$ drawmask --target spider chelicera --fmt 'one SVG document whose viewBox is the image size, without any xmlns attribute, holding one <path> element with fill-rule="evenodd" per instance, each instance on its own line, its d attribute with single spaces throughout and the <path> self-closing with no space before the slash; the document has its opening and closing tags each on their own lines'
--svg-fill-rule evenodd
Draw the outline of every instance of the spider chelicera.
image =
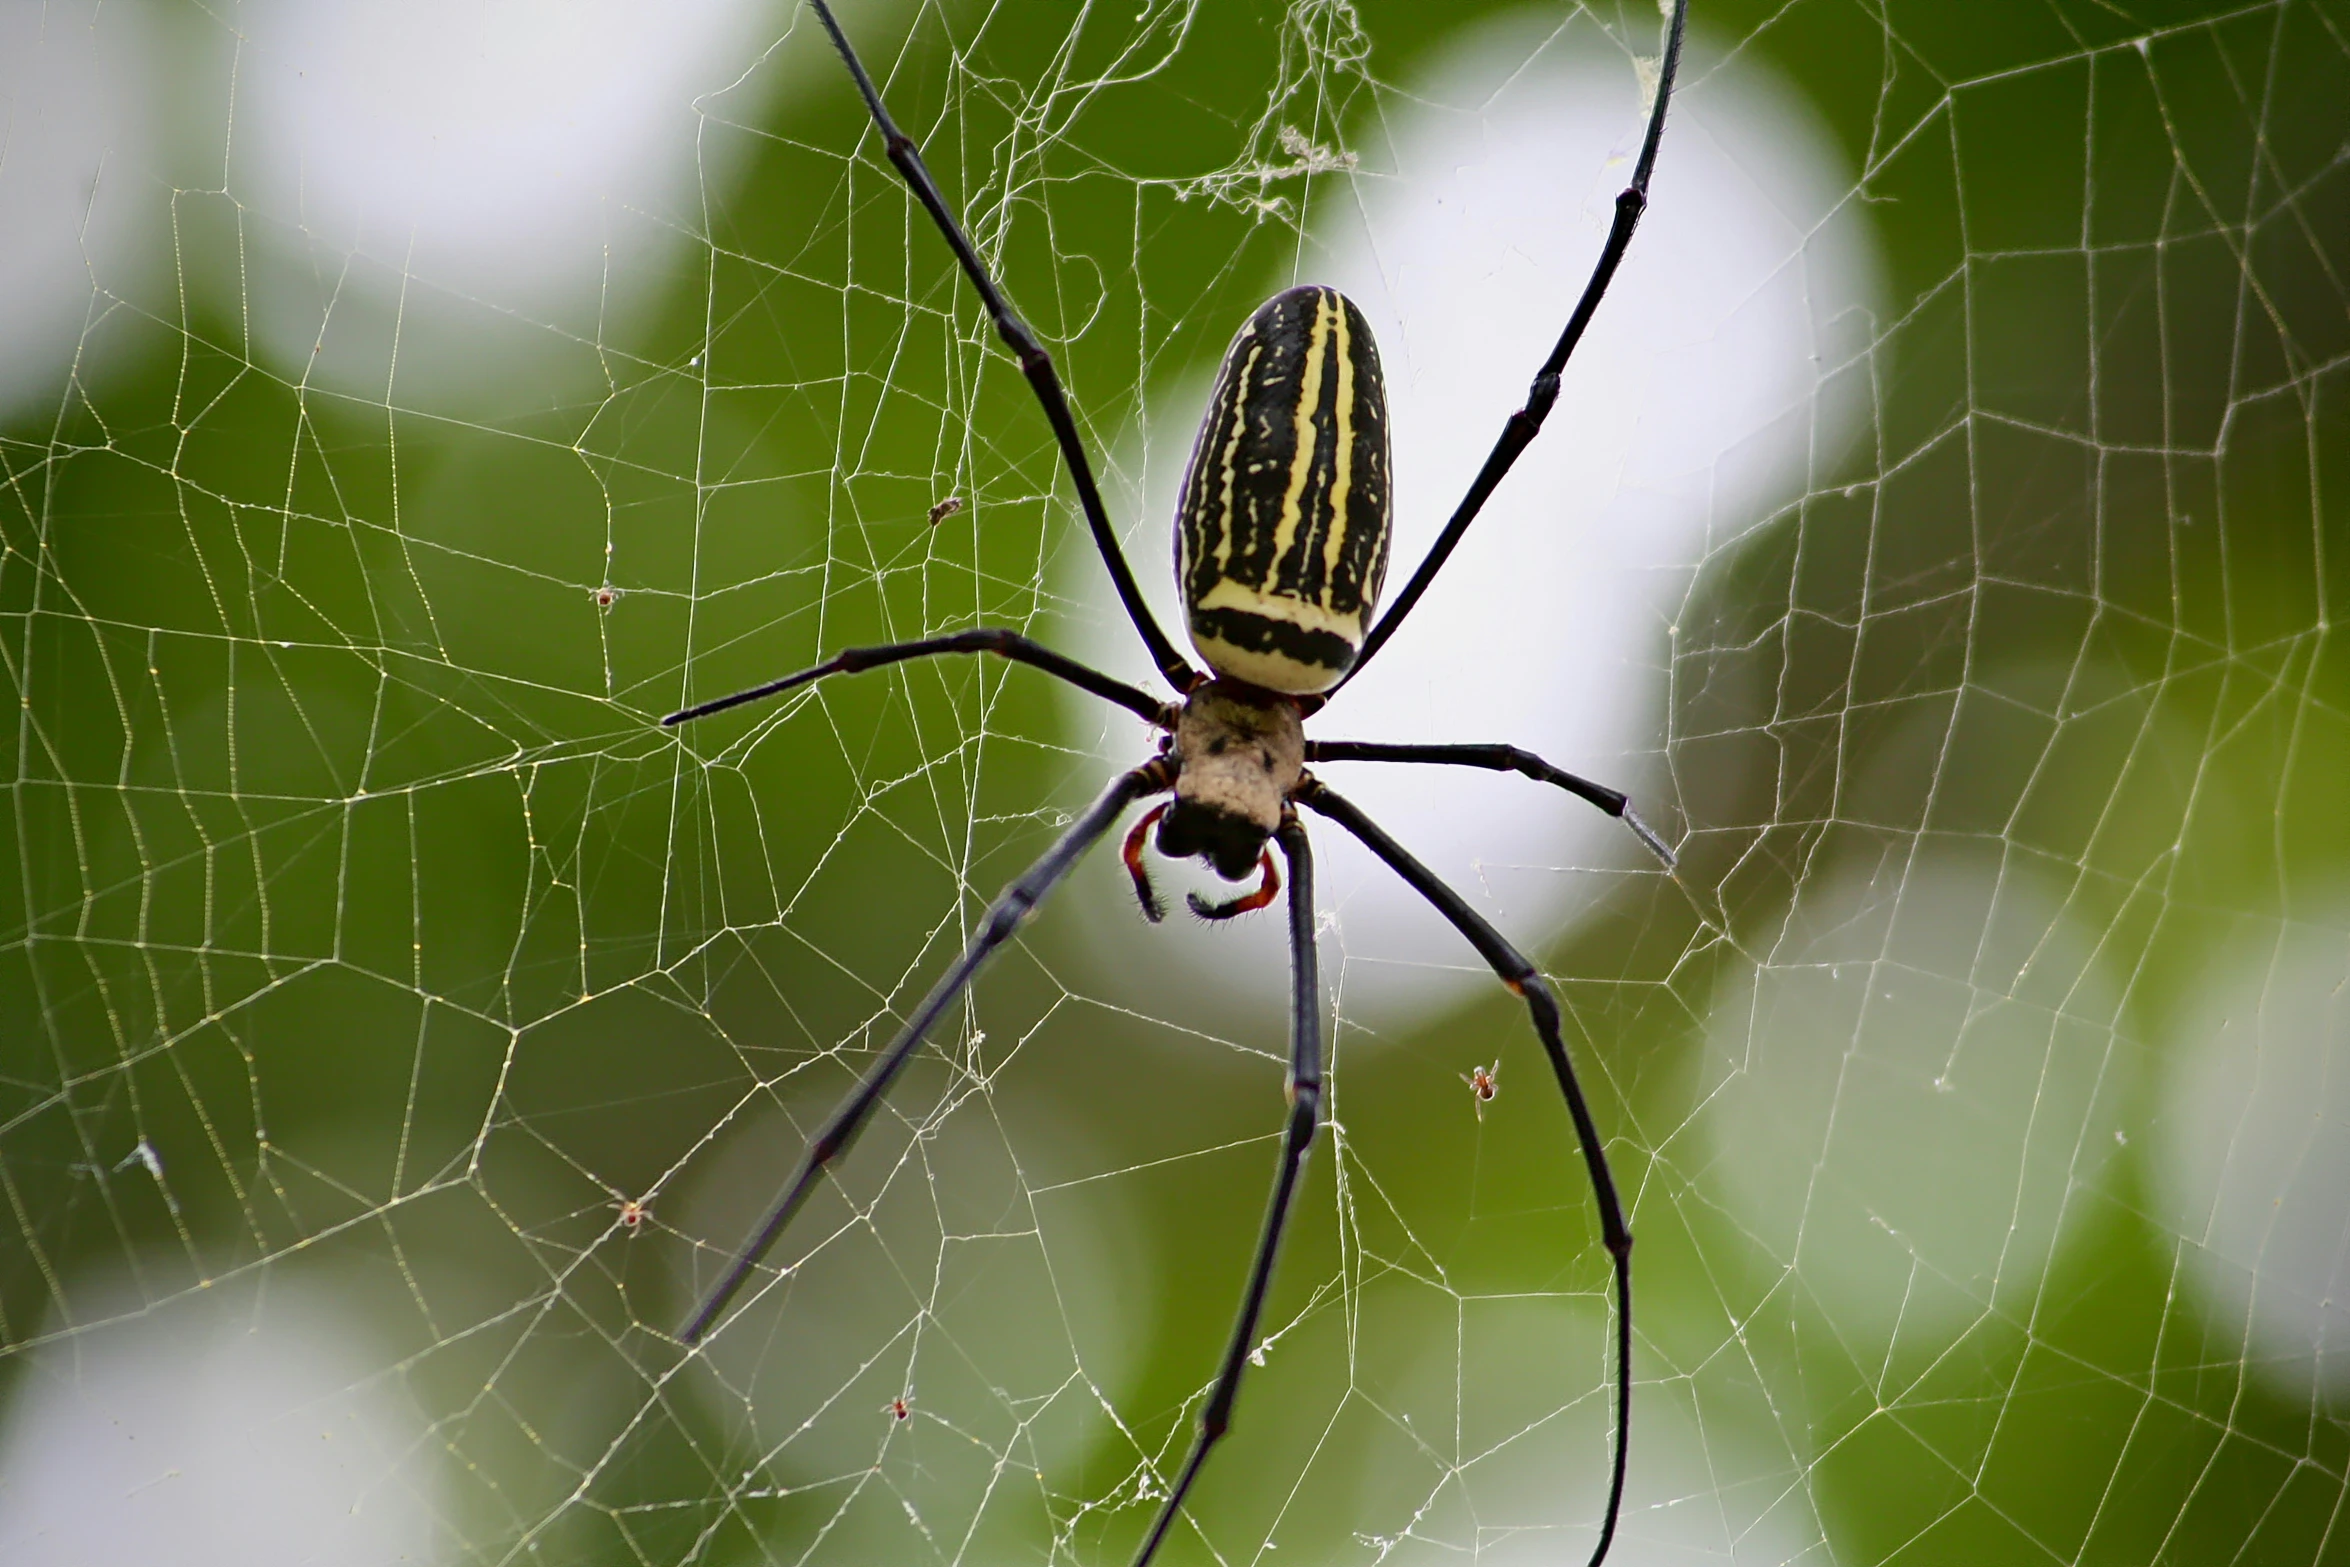
<svg viewBox="0 0 2350 1567">
<path fill-rule="evenodd" d="M 1144 1567 L 1159 1548 L 1213 1445 L 1227 1430 L 1307 1151 L 1316 1134 L 1322 1075 L 1312 856 L 1299 805 L 1346 828 L 1438 910 L 1525 1002 L 1569 1111 L 1592 1186 L 1615 1281 L 1615 1434 L 1607 1505 L 1591 1563 L 1604 1559 L 1616 1530 L 1624 1489 L 1630 1395 L 1629 1233 L 1596 1125 L 1561 1037 L 1559 1004 L 1540 972 L 1458 894 L 1305 766 L 1318 760 L 1440 764 L 1516 772 L 1571 792 L 1622 821 L 1670 867 L 1673 855 L 1617 792 L 1510 746 L 1306 740 L 1302 726 L 1390 640 L 1553 406 L 1563 368 L 1607 289 L 1644 210 L 1683 41 L 1687 0 L 1675 0 L 1641 148 L 1594 270 L 1555 344 L 1458 507 L 1384 618 L 1372 621 L 1390 544 L 1386 404 L 1376 345 L 1358 308 L 1328 287 L 1293 287 L 1262 305 L 1228 348 L 1187 469 L 1176 521 L 1177 564 L 1190 638 L 1211 672 L 1196 672 L 1156 624 L 1119 549 L 1051 357 L 1013 312 L 824 0 L 808 0 L 855 82 L 894 166 L 938 228 L 1039 398 L 1122 606 L 1177 699 L 1164 701 L 1006 629 L 981 628 L 843 653 L 811 669 L 669 715 L 673 726 L 841 674 L 938 654 L 987 652 L 1036 668 L 1134 712 L 1163 731 L 1157 756 L 1120 776 L 991 907 L 979 931 L 809 1145 L 787 1187 L 684 1330 L 685 1343 L 698 1344 L 747 1282 L 831 1163 L 845 1152 L 926 1034 L 1084 852 L 1108 835 L 1131 805 L 1167 793 L 1126 835 L 1123 858 L 1146 916 L 1164 917 L 1143 860 L 1150 829 L 1162 856 L 1202 859 L 1227 881 L 1257 884 L 1223 903 L 1190 896 L 1193 912 L 1216 921 L 1269 905 L 1282 889 L 1270 845 L 1286 860 L 1293 991 L 1287 1125 L 1264 1224 L 1229 1343 L 1183 1467 L 1165 1493 L 1135 1561 Z M 1492 1073 L 1480 1069 L 1479 1105 L 1492 1096 Z"/>
</svg>

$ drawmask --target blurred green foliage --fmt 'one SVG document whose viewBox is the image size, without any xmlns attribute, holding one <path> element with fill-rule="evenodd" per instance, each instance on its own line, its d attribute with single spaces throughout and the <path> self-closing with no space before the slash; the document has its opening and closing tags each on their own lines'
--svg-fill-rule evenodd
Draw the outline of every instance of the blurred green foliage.
<svg viewBox="0 0 2350 1567">
<path fill-rule="evenodd" d="M 653 309 L 603 346 L 601 384 L 551 376 L 525 412 L 457 419 L 309 389 L 209 306 L 106 321 L 134 341 L 110 371 L 0 433 L 0 655 L 15 693 L 0 944 L 0 1363 L 86 1316 L 85 1279 L 128 1269 L 149 1301 L 244 1270 L 333 1255 L 371 1280 L 385 1337 L 459 1473 L 456 1530 L 487 1560 L 533 1532 L 542 1559 L 796 1559 L 841 1502 L 744 1399 L 683 1395 L 670 1334 L 765 1187 L 688 1210 L 719 1152 L 757 1131 L 762 1182 L 957 946 L 979 902 L 1050 836 L 1079 751 L 1037 680 L 964 661 L 912 668 L 671 736 L 658 715 L 861 641 L 1057 614 L 1045 578 L 1083 539 L 1028 390 L 885 167 L 846 84 L 813 69 L 755 126 L 714 118 L 707 223 Z M 1838 1561 L 2306 1562 L 2339 1556 L 2350 1433 L 2333 1410 L 2282 1402 L 2204 1331 L 2129 1172 L 2096 1193 L 2027 1320 L 1994 1315 L 1911 1377 L 1854 1358 L 1788 1272 L 1729 1223 L 1687 1150 L 1689 1060 L 1718 976 L 1768 943 L 1805 877 L 1938 835 L 1993 842 L 2050 880 L 2126 984 L 2119 1056 L 2149 1054 L 2230 933 L 2312 908 L 2350 879 L 2350 679 L 2335 613 L 2349 598 L 2350 21 L 2321 5 L 1698 3 L 1699 65 L 1753 56 L 1807 91 L 1842 147 L 1891 277 L 1865 449 L 1708 573 L 1678 627 L 1667 728 L 1683 873 L 1616 894 L 1547 959 L 1569 994 L 1639 1238 L 1641 1392 L 1777 1452 Z M 1074 4 L 932 7 L 868 53 L 1058 360 L 1098 454 L 1164 389 L 1207 364 L 1297 247 L 1293 222 L 1181 189 L 1270 148 L 1272 126 L 1341 146 L 1472 9 L 1368 0 L 1356 7 L 1203 5 L 1078 21 Z M 1529 1376 L 1534 1420 L 1602 1385 L 1596 1336 L 1556 1393 L 1521 1365 L 1431 1395 L 1398 1366 L 1459 1323 L 1397 1257 L 1419 1257 L 1450 1292 L 1605 1291 L 1562 1114 L 1525 1081 L 1507 1137 L 1464 1116 L 1454 1076 L 1524 1028 L 1501 993 L 1340 1077 L 1344 1156 L 1321 1155 L 1273 1317 L 1313 1312 L 1258 1376 L 1195 1511 L 1228 1556 L 1269 1540 L 1333 1561 L 1406 1520 L 1363 1516 L 1364 1480 L 1401 1460 L 1363 1390 L 1483 1419 Z M 954 1113 L 1001 1121 L 1023 1160 L 996 1217 L 1025 1225 L 1052 1184 L 1117 1170 L 1153 1291 L 1132 1381 L 1042 1483 L 1075 1560 L 1118 1560 L 1148 1517 L 1130 1495 L 1135 1446 L 1170 1459 L 1218 1346 L 1259 1206 L 1279 1083 L 1272 1063 L 1097 1004 L 1049 916 L 984 988 L 985 1043 L 949 1043 L 846 1179 L 870 1193 Z M 837 1526 L 849 1557 L 903 1525 L 901 1500 L 983 1512 L 989 1441 L 914 1424 L 880 1455 L 874 1519 Z M 864 1314 L 895 1333 L 941 1300 L 884 1246 Z M 937 1554 L 1032 1560 L 1043 1549 L 1010 1503 Z M 893 1355 L 839 1404 L 861 1422 L 903 1382 L 908 1346 Z M 1654 9 L 1627 2 L 1598 20 L 1644 50 Z M 1159 521 L 1126 518 L 1139 571 L 1160 569 Z M 189 228 L 234 231 L 221 197 L 186 195 Z M 612 1205 L 651 1192 L 653 1222 L 627 1233 Z M 1359 1232 L 1331 1222 L 1342 1176 Z M 803 16 L 780 52 L 821 47 Z"/>
</svg>

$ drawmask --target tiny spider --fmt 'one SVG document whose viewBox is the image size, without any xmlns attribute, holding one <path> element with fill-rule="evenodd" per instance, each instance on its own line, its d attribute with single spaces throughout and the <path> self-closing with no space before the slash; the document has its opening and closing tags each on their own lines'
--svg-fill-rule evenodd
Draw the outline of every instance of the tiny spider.
<svg viewBox="0 0 2350 1567">
<path fill-rule="evenodd" d="M 621 590 L 607 585 L 596 589 L 592 597 L 599 608 L 608 610 L 623 596 Z"/>
<path fill-rule="evenodd" d="M 1492 1066 L 1477 1065 L 1469 1073 L 1461 1074 L 1461 1080 L 1471 1089 L 1478 1118 L 1481 1122 L 1485 1106 L 1495 1098 L 1497 1090 L 1498 1061 Z"/>
<path fill-rule="evenodd" d="M 910 1414 L 909 1397 L 901 1396 L 893 1399 L 882 1407 L 882 1411 L 889 1414 L 897 1421 L 902 1422 L 908 1419 Z"/>
<path fill-rule="evenodd" d="M 1374 618 L 1390 549 L 1387 408 L 1379 355 L 1362 310 L 1331 287 L 1294 286 L 1262 304 L 1229 345 L 1185 473 L 1174 523 L 1178 585 L 1192 644 L 1209 668 L 1195 671 L 1153 618 L 1123 557 L 1051 356 L 1014 313 L 928 171 L 916 143 L 898 128 L 825 0 L 808 0 L 855 83 L 892 163 L 937 227 L 1043 407 L 1114 591 L 1175 699 L 1166 701 L 1005 628 L 984 627 L 840 653 L 823 664 L 668 715 L 671 727 L 837 675 L 945 653 L 992 653 L 1041 671 L 1128 710 L 1161 731 L 1156 755 L 1119 777 L 994 904 L 958 958 L 811 1141 L 787 1186 L 682 1332 L 690 1347 L 712 1329 L 933 1028 L 1084 852 L 1106 838 L 1132 805 L 1165 794 L 1125 836 L 1122 858 L 1146 918 L 1164 917 L 1143 861 L 1147 843 L 1168 859 L 1200 858 L 1227 882 L 1257 885 L 1221 902 L 1190 896 L 1200 918 L 1222 921 L 1271 904 L 1283 889 L 1273 847 L 1287 863 L 1292 992 L 1287 1112 L 1271 1198 L 1228 1346 L 1184 1463 L 1160 1499 L 1134 1565 L 1150 1563 L 1231 1417 L 1245 1368 L 1263 1361 L 1256 1330 L 1306 1156 L 1318 1128 L 1323 1074 L 1312 855 L 1300 807 L 1338 824 L 1437 909 L 1524 1003 L 1570 1114 L 1616 1282 L 1613 1468 L 1592 1567 L 1605 1558 L 1621 1515 L 1630 1396 L 1629 1231 L 1600 1137 L 1561 1033 L 1561 1008 L 1543 975 L 1452 888 L 1306 767 L 1310 761 L 1433 764 L 1515 772 L 1575 795 L 1620 820 L 1670 867 L 1672 852 L 1631 810 L 1626 796 L 1511 746 L 1308 740 L 1303 727 L 1390 640 L 1553 407 L 1564 368 L 1623 258 L 1646 203 L 1683 40 L 1687 0 L 1674 1 L 1641 147 L 1591 278 L 1469 490 L 1385 615 Z M 1481 1109 L 1495 1094 L 1494 1067 L 1466 1078 Z M 952 496 L 932 507 L 933 524 L 961 507 Z"/>
<path fill-rule="evenodd" d="M 612 1205 L 618 1215 L 618 1222 L 632 1234 L 639 1229 L 647 1216 L 647 1207 L 642 1199 L 630 1198 Z"/>
</svg>

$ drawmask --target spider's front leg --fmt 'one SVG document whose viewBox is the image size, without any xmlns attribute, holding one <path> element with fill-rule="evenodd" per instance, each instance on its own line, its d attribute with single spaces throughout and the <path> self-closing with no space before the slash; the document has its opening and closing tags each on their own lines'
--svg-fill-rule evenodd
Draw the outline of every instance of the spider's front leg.
<svg viewBox="0 0 2350 1567">
<path fill-rule="evenodd" d="M 1038 400 L 1058 444 L 1095 543 L 1121 603 L 1161 674 L 1178 692 L 1189 688 L 1194 674 L 1166 636 L 1144 602 L 1110 522 L 1066 396 L 1050 356 L 1031 329 L 1016 315 L 926 167 L 917 144 L 892 120 L 877 87 L 825 0 L 808 0 L 850 74 L 883 141 L 889 159 L 932 220 L 971 283 Z"/>
</svg>

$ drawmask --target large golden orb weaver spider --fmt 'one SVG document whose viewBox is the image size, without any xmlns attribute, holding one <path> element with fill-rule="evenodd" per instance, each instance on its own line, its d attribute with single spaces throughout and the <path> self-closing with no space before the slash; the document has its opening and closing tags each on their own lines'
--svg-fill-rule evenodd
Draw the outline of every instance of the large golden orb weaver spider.
<svg viewBox="0 0 2350 1567">
<path fill-rule="evenodd" d="M 1346 828 L 1446 918 L 1526 1005 L 1575 1126 L 1615 1276 L 1615 1431 L 1608 1499 L 1591 1564 L 1604 1560 L 1616 1532 L 1624 1490 L 1630 1398 L 1630 1235 L 1600 1138 L 1561 1035 L 1559 1005 L 1541 973 L 1461 897 L 1305 765 L 1319 760 L 1441 764 L 1510 771 L 1562 788 L 1620 819 L 1670 867 L 1673 854 L 1630 808 L 1627 797 L 1511 746 L 1307 740 L 1302 726 L 1390 640 L 1553 407 L 1564 367 L 1608 287 L 1644 210 L 1681 51 L 1688 0 L 1674 0 L 1643 141 L 1595 268 L 1549 355 L 1444 529 L 1384 617 L 1373 620 L 1390 546 L 1385 390 L 1373 336 L 1356 305 L 1328 287 L 1293 287 L 1261 305 L 1227 349 L 1185 474 L 1174 535 L 1188 634 L 1210 672 L 1194 671 L 1151 616 L 1118 545 L 1051 358 L 1005 299 L 926 168 L 916 144 L 898 128 L 826 0 L 808 0 L 855 82 L 894 166 L 939 229 L 1042 405 L 1123 608 L 1177 698 L 1163 701 L 1008 629 L 982 628 L 844 652 L 817 666 L 667 716 L 670 727 L 841 674 L 938 654 L 988 652 L 1028 665 L 1130 710 L 1162 731 L 1158 755 L 1120 776 L 991 907 L 963 952 L 812 1141 L 782 1193 L 682 1332 L 693 1346 L 716 1324 L 833 1162 L 846 1151 L 927 1033 L 1028 915 L 1136 802 L 1170 793 L 1129 831 L 1122 854 L 1146 916 L 1164 917 L 1142 859 L 1151 828 L 1162 856 L 1202 859 L 1227 881 L 1258 884 L 1224 903 L 1190 897 L 1193 912 L 1216 921 L 1270 905 L 1282 888 L 1269 843 L 1286 860 L 1293 997 L 1286 1128 L 1264 1224 L 1223 1361 L 1184 1464 L 1164 1495 L 1134 1565 L 1148 1567 L 1231 1417 L 1319 1111 L 1322 1076 L 1313 863 L 1299 805 Z"/>
</svg>

